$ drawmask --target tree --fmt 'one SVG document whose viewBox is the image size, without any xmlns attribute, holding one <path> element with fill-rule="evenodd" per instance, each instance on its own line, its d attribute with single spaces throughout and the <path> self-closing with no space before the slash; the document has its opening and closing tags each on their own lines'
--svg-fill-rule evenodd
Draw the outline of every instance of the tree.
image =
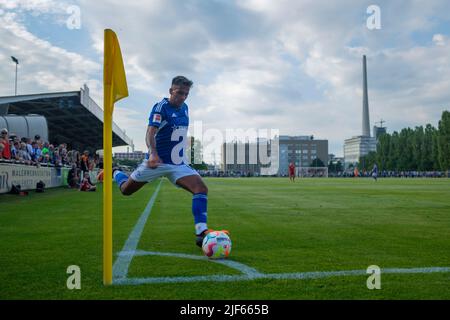
<svg viewBox="0 0 450 320">
<path fill-rule="evenodd" d="M 196 170 L 208 170 L 208 165 L 204 162 L 200 163 L 202 164 L 195 164 L 197 163 L 191 164 L 191 166 L 192 168 Z"/>
<path fill-rule="evenodd" d="M 438 162 L 434 160 L 437 159 L 437 142 L 436 138 L 437 134 L 437 130 L 431 124 L 427 124 L 425 128 L 424 135 L 423 148 L 422 152 L 424 157 L 422 158 L 424 170 L 429 171 L 438 169 Z"/>
<path fill-rule="evenodd" d="M 128 166 L 132 168 L 137 168 L 138 166 L 142 161 L 142 160 L 123 159 L 115 159 L 113 158 L 114 163 L 115 163 L 118 165 Z"/>
<path fill-rule="evenodd" d="M 420 126 L 415 128 L 415 129 L 412 133 L 412 160 L 411 169 L 423 171 L 424 169 L 424 159 L 425 155 L 424 151 L 424 131 L 422 126 Z"/>
<path fill-rule="evenodd" d="M 399 137 L 398 132 L 394 131 L 391 137 L 390 141 L 388 158 L 387 163 L 387 168 L 390 170 L 398 170 L 399 154 Z"/>
<path fill-rule="evenodd" d="M 431 124 L 427 124 L 425 127 L 421 126 L 415 127 L 415 129 L 407 128 L 402 129 L 399 133 L 395 131 L 391 134 L 385 133 L 378 138 L 377 149 L 376 154 L 369 154 L 359 159 L 360 161 L 358 165 L 358 169 L 370 169 L 373 163 L 377 163 L 381 170 L 417 170 L 421 171 L 442 170 L 450 170 L 450 112 L 444 110 L 437 130 Z"/>
<path fill-rule="evenodd" d="M 343 171 L 343 167 L 341 162 L 339 161 L 336 162 L 330 161 L 328 165 L 328 169 L 330 173 L 331 172 L 335 173 Z"/>
<path fill-rule="evenodd" d="M 194 139 L 194 137 L 191 137 L 190 144 L 190 148 L 189 152 L 191 160 L 191 164 L 196 164 L 201 165 L 204 163 L 203 160 L 203 156 L 202 151 L 203 153 L 203 148 L 200 140 Z"/>
<path fill-rule="evenodd" d="M 450 170 L 450 112 L 445 110 L 442 114 L 441 120 L 439 122 L 438 131 L 439 129 L 437 143 L 438 141 L 438 159 L 441 170 Z"/>
<path fill-rule="evenodd" d="M 389 161 L 391 142 L 391 135 L 390 135 L 386 133 L 380 136 L 378 140 L 377 149 L 377 161 L 379 165 L 380 170 L 386 170 L 388 165 Z"/>
<path fill-rule="evenodd" d="M 317 158 L 313 160 L 311 164 L 311 167 L 325 167 L 325 165 L 322 160 L 321 160 L 318 158 Z"/>
<path fill-rule="evenodd" d="M 358 169 L 361 170 L 370 170 L 374 167 L 373 166 L 377 161 L 377 152 L 373 151 L 371 151 L 366 155 L 362 157 L 360 157 L 358 165 Z"/>
</svg>

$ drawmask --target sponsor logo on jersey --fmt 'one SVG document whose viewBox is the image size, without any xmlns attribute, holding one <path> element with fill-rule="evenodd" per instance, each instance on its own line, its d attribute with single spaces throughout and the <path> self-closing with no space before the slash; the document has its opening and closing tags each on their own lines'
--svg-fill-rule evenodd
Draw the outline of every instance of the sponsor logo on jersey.
<svg viewBox="0 0 450 320">
<path fill-rule="evenodd" d="M 155 123 L 159 123 L 160 125 L 161 121 L 161 114 L 154 114 L 153 117 L 153 122 Z"/>
</svg>

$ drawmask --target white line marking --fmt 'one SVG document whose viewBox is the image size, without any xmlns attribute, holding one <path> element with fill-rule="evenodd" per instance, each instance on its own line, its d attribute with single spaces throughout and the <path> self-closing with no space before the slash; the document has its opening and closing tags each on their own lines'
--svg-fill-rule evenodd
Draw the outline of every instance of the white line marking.
<svg viewBox="0 0 450 320">
<path fill-rule="evenodd" d="M 162 283 L 181 283 L 207 281 L 223 282 L 234 281 L 244 281 L 260 279 L 273 279 L 277 280 L 284 279 L 293 279 L 297 280 L 312 279 L 346 276 L 352 276 L 367 275 L 366 270 L 348 270 L 344 271 L 309 272 L 297 273 L 264 274 L 261 274 L 251 277 L 247 275 L 221 275 L 181 277 L 159 277 L 137 278 L 125 278 L 114 281 L 114 284 L 121 285 L 136 285 Z M 413 274 L 444 273 L 450 272 L 450 267 L 427 267 L 425 268 L 393 268 L 381 269 L 381 274 L 400 274 Z"/>
<path fill-rule="evenodd" d="M 351 276 L 368 275 L 366 270 L 321 271 L 315 272 L 285 273 L 273 273 L 265 274 L 260 272 L 253 268 L 238 262 L 230 260 L 211 260 L 206 257 L 180 253 L 170 253 L 136 250 L 139 240 L 156 198 L 162 184 L 161 180 L 145 209 L 127 240 L 114 265 L 113 270 L 114 279 L 112 284 L 121 285 L 135 285 L 157 283 L 176 283 L 189 282 L 212 281 L 220 282 L 237 281 L 245 281 L 259 279 L 314 279 L 345 276 Z M 134 256 L 144 256 L 146 255 L 153 255 L 182 258 L 215 262 L 229 267 L 244 273 L 241 275 L 219 275 L 197 276 L 167 277 L 127 278 L 128 268 Z M 423 268 L 391 268 L 381 269 L 381 274 L 416 274 L 439 273 L 446 273 L 450 272 L 450 267 L 425 267 Z"/>
<path fill-rule="evenodd" d="M 263 275 L 259 271 L 244 264 L 235 261 L 224 259 L 217 259 L 219 260 L 210 259 L 205 256 L 193 255 L 189 254 L 177 253 L 173 253 L 155 252 L 151 251 L 135 250 L 137 251 L 128 252 L 122 251 L 119 255 L 136 256 L 144 256 L 148 255 L 173 257 L 180 258 L 196 260 L 207 261 L 219 264 L 221 264 L 238 271 L 249 277 L 259 277 Z"/>
<path fill-rule="evenodd" d="M 121 252 L 134 252 L 136 249 L 146 222 L 150 214 L 157 195 L 160 189 L 163 180 L 161 180 L 152 196 L 143 212 L 126 242 Z M 118 279 L 126 278 L 128 271 L 129 266 L 134 254 L 122 255 L 120 253 L 113 267 L 113 274 L 114 282 Z"/>
</svg>

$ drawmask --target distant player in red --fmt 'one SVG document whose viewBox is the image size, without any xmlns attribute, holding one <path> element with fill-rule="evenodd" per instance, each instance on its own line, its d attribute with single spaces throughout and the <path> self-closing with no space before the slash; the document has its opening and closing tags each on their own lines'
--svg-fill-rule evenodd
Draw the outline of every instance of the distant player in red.
<svg viewBox="0 0 450 320">
<path fill-rule="evenodd" d="M 289 165 L 289 177 L 292 182 L 296 181 L 295 180 L 295 165 L 291 162 Z"/>
</svg>

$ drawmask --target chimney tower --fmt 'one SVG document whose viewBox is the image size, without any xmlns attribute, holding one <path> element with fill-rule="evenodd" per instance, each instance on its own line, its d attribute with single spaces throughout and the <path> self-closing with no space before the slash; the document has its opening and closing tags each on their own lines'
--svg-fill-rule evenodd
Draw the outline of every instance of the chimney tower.
<svg viewBox="0 0 450 320">
<path fill-rule="evenodd" d="M 363 55 L 363 103 L 362 124 L 362 135 L 368 137 L 370 137 L 369 113 L 368 97 L 367 78 L 367 76 L 366 57 L 367 56 Z"/>
</svg>

